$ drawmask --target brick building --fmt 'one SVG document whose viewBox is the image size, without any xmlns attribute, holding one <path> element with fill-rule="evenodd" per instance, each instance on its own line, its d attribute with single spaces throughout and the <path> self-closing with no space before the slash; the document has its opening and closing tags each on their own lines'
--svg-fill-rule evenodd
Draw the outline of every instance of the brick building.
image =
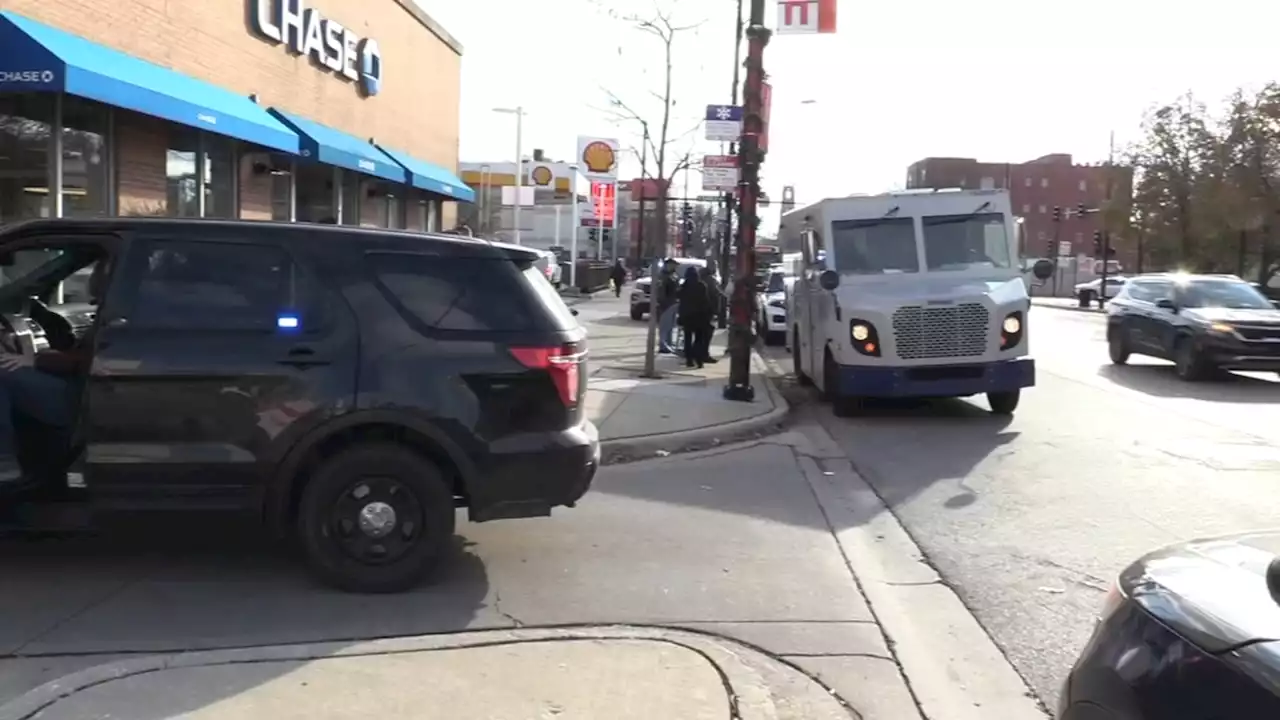
<svg viewBox="0 0 1280 720">
<path fill-rule="evenodd" d="M 461 45 L 410 0 L 233 0 L 162 2 L 151 0 L 0 0 L 0 224 L 29 217 L 153 215 L 316 221 L 416 229 L 452 227 L 457 201 L 470 202 L 475 194 L 457 176 Z"/>
<path fill-rule="evenodd" d="M 1108 169 L 1102 165 L 1075 165 L 1070 154 L 1051 154 L 1023 163 L 989 163 L 967 158 L 926 158 L 908 167 L 907 188 L 1009 189 L 1014 212 L 1024 218 L 1027 244 L 1023 254 L 1033 257 L 1049 257 L 1055 230 L 1052 213 L 1054 206 L 1063 208 L 1064 218 L 1058 230 L 1060 241 L 1071 242 L 1071 255 L 1082 253 L 1092 255 L 1094 231 L 1102 229 L 1098 215 L 1076 216 L 1075 209 L 1082 202 L 1088 207 L 1100 207 L 1106 199 Z M 1129 190 L 1128 171 L 1118 169 L 1112 190 L 1117 197 Z"/>
</svg>

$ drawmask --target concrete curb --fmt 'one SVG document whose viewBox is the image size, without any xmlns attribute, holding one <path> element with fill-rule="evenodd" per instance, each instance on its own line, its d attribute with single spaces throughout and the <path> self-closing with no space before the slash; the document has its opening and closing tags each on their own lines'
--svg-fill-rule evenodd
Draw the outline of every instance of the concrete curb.
<svg viewBox="0 0 1280 720">
<path fill-rule="evenodd" d="M 89 688 L 138 675 L 174 669 L 250 663 L 283 662 L 463 649 L 506 644 L 597 641 L 645 641 L 669 643 L 698 653 L 719 672 L 734 717 L 743 720 L 860 720 L 860 715 L 828 687 L 810 675 L 747 644 L 709 633 L 660 627 L 617 625 L 585 626 L 469 631 L 453 634 L 365 641 L 356 643 L 331 642 L 150 655 L 96 666 L 41 685 L 0 707 L 0 720 L 31 720 L 57 702 Z"/>
<path fill-rule="evenodd" d="M 800 455 L 800 465 L 847 561 L 924 718 L 931 720 L 1046 720 L 1049 716 L 1035 695 L 953 589 L 946 584 L 896 517 L 848 460 L 839 454 L 839 447 L 822 426 L 808 423 L 797 429 L 818 446 L 812 456 Z"/>
<path fill-rule="evenodd" d="M 774 405 L 772 409 L 759 415 L 710 426 L 675 432 L 614 439 L 601 441 L 602 452 L 638 456 L 649 456 L 659 451 L 678 452 L 682 449 L 700 445 L 711 439 L 720 438 L 736 439 L 753 432 L 762 431 L 783 421 L 790 412 L 790 406 L 770 378 L 763 374 L 754 374 Z"/>
</svg>

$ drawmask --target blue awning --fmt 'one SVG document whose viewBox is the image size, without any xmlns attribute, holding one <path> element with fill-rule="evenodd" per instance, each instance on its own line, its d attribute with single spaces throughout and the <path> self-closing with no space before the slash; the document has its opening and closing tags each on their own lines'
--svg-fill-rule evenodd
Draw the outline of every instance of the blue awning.
<svg viewBox="0 0 1280 720">
<path fill-rule="evenodd" d="M 294 154 L 299 152 L 298 136 L 247 97 L 92 42 L 9 11 L 0 11 L 0 92 L 63 92 Z"/>
<path fill-rule="evenodd" d="M 453 173 L 442 167 L 418 159 L 405 153 L 377 145 L 379 149 L 405 168 L 408 174 L 408 182 L 414 187 L 453 198 L 465 202 L 475 202 L 475 192 Z"/>
<path fill-rule="evenodd" d="M 271 113 L 295 130 L 300 138 L 301 155 L 315 161 L 357 171 L 399 183 L 406 183 L 405 170 L 371 143 L 314 121 L 271 107 Z"/>
</svg>

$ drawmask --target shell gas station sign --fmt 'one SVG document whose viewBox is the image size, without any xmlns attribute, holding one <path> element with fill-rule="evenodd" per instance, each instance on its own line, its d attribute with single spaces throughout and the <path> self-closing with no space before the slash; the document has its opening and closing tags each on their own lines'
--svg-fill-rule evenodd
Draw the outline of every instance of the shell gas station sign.
<svg viewBox="0 0 1280 720">
<path fill-rule="evenodd" d="M 570 163 L 535 161 L 525 161 L 521 186 L 553 192 L 559 195 L 568 195 L 572 186 Z M 459 163 L 459 175 L 464 182 L 473 188 L 488 187 L 509 187 L 515 185 L 515 162 L 499 162 L 497 163 Z"/>
</svg>

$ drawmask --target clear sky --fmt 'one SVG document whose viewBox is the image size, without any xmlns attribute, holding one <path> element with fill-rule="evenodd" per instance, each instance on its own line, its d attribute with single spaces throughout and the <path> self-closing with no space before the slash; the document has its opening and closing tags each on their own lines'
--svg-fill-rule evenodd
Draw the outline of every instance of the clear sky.
<svg viewBox="0 0 1280 720">
<path fill-rule="evenodd" d="M 770 152 L 762 173 L 766 192 L 778 198 L 782 184 L 795 185 L 801 204 L 833 195 L 888 190 L 904 182 L 907 164 L 930 155 L 1017 162 L 1052 152 L 1072 153 L 1079 161 L 1104 161 L 1112 129 L 1120 144 L 1136 138 L 1144 110 L 1189 90 L 1206 103 L 1215 104 L 1237 86 L 1255 86 L 1280 77 L 1280 4 L 1261 0 L 1217 0 L 1213 3 L 1118 0 L 944 2 L 940 0 L 864 1 L 840 0 L 837 35 L 774 37 L 766 51 L 766 66 L 775 87 Z M 508 160 L 515 152 L 514 117 L 492 113 L 494 106 L 525 106 L 524 148 L 542 148 L 554 159 L 571 159 L 578 134 L 619 137 L 625 145 L 638 146 L 639 123 L 615 123 L 608 117 L 606 89 L 616 93 L 656 128 L 661 116 L 662 45 L 606 11 L 652 15 L 653 0 L 417 0 L 464 44 L 461 161 Z M 656 0 L 681 24 L 703 24 L 677 36 L 674 135 L 693 127 L 709 104 L 730 100 L 735 0 Z M 718 144 L 702 141 L 700 132 L 670 146 L 674 155 L 718 153 Z M 638 176 L 639 162 L 634 159 L 623 164 L 623 177 Z M 767 25 L 775 25 L 775 0 L 766 0 Z M 692 194 L 700 193 L 697 173 L 690 178 Z"/>
</svg>

